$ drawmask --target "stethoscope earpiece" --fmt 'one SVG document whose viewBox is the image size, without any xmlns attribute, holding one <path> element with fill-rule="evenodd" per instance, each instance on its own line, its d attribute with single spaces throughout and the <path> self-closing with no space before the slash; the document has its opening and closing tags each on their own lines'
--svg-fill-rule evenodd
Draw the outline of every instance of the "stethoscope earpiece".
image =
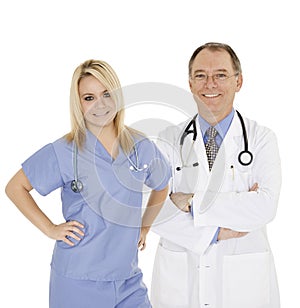
<svg viewBox="0 0 300 308">
<path fill-rule="evenodd" d="M 131 160 L 132 165 L 128 168 L 132 171 L 139 172 L 143 171 L 143 170 L 148 168 L 148 165 L 146 164 L 144 164 L 142 168 L 138 168 L 138 166 L 134 164 L 133 163 Z"/>
<path fill-rule="evenodd" d="M 128 154 L 127 158 L 131 165 L 129 168 L 131 171 L 140 172 L 149 167 L 148 166 L 147 164 L 144 164 L 142 168 L 139 167 L 139 159 L 137 150 L 135 146 L 133 148 L 134 150 L 136 163 L 135 164 L 129 156 Z"/>
</svg>

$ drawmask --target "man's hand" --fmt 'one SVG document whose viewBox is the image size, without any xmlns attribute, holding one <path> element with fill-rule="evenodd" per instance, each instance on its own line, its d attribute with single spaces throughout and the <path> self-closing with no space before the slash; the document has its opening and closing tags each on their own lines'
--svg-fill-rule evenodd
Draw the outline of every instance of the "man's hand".
<svg viewBox="0 0 300 308">
<path fill-rule="evenodd" d="M 220 230 L 218 236 L 218 241 L 222 240 L 226 240 L 234 238 L 239 238 L 244 236 L 248 234 L 248 232 L 240 232 L 236 231 L 226 228 L 220 228 Z"/>
<path fill-rule="evenodd" d="M 254 183 L 253 185 L 249 190 L 249 192 L 253 191 L 257 191 L 259 188 L 258 183 Z"/>
<path fill-rule="evenodd" d="M 170 198 L 175 205 L 181 210 L 185 212 L 189 212 L 189 206 L 194 194 L 193 193 L 189 193 L 175 192 L 177 193 L 172 193 L 170 194 Z"/>
</svg>

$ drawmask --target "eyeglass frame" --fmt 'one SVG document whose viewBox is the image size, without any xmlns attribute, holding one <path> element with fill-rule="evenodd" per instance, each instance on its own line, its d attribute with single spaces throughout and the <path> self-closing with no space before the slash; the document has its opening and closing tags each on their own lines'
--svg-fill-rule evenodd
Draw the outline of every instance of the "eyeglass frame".
<svg viewBox="0 0 300 308">
<path fill-rule="evenodd" d="M 208 78 L 211 77 L 214 83 L 220 83 L 224 82 L 230 78 L 235 76 L 236 77 L 241 73 L 237 72 L 235 74 L 228 76 L 225 73 L 219 72 L 212 75 L 208 75 L 205 73 L 200 73 L 202 74 L 206 76 L 206 77 L 200 80 L 201 79 L 196 79 L 194 76 L 193 79 L 190 75 L 190 79 L 196 82 L 201 83 L 206 83 L 208 82 Z M 223 79 L 220 77 L 216 78 L 217 75 L 225 75 L 227 76 L 223 77 L 225 79 Z"/>
</svg>

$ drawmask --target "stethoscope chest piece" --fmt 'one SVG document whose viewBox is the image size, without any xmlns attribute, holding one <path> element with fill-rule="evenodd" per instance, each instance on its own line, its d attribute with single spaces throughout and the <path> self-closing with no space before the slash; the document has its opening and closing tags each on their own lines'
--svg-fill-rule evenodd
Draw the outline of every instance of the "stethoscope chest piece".
<svg viewBox="0 0 300 308">
<path fill-rule="evenodd" d="M 250 151 L 246 150 L 245 150 L 241 152 L 240 152 L 238 156 L 238 160 L 241 165 L 246 166 L 250 165 L 251 164 L 253 159 L 253 155 Z"/>
<path fill-rule="evenodd" d="M 73 192 L 78 193 L 82 191 L 83 189 L 83 185 L 81 181 L 77 179 L 78 180 L 72 180 L 71 184 L 71 188 Z"/>
</svg>

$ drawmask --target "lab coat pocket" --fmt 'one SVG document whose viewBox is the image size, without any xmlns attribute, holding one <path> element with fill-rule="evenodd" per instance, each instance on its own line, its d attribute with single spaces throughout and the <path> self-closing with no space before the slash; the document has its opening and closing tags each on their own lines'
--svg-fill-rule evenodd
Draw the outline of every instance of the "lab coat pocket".
<svg viewBox="0 0 300 308">
<path fill-rule="evenodd" d="M 223 308 L 255 308 L 264 307 L 264 305 L 268 305 L 270 301 L 270 259 L 271 257 L 269 252 L 265 252 L 261 253 L 255 253 L 238 255 L 224 256 L 223 263 Z"/>
<path fill-rule="evenodd" d="M 251 174 L 250 172 L 242 171 L 237 168 L 235 169 L 237 170 L 232 170 L 233 186 L 234 184 L 233 191 L 237 192 L 241 192 L 248 191 L 250 188 L 251 176 Z M 252 186 L 254 183 L 251 184 Z"/>
<path fill-rule="evenodd" d="M 188 307 L 188 292 L 187 255 L 185 251 L 179 251 L 169 250 L 160 244 L 157 251 L 156 260 L 157 267 L 155 267 L 155 272 L 153 272 L 153 277 L 152 294 L 154 307 L 170 307 L 175 308 Z"/>
</svg>

